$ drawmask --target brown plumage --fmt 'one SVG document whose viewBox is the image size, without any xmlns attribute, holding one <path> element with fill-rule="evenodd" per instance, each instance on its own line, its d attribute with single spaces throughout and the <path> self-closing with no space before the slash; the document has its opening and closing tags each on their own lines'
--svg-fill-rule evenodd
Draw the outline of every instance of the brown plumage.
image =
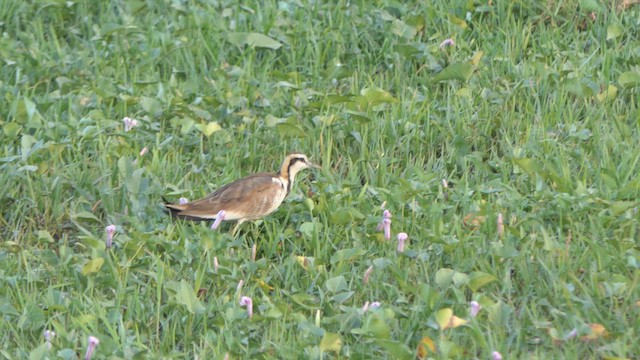
<svg viewBox="0 0 640 360">
<path fill-rule="evenodd" d="M 301 170 L 311 167 L 319 168 L 320 167 L 310 162 L 306 155 L 300 154 L 290 154 L 285 159 L 278 174 L 263 173 L 255 174 L 236 180 L 220 188 L 214 192 L 201 199 L 183 204 L 173 204 L 165 202 L 165 206 L 175 218 L 198 221 L 215 220 L 222 209 L 225 213 L 224 221 L 239 221 L 231 233 L 235 233 L 240 225 L 245 221 L 259 219 L 275 211 L 287 196 L 294 182 L 296 174 Z"/>
</svg>

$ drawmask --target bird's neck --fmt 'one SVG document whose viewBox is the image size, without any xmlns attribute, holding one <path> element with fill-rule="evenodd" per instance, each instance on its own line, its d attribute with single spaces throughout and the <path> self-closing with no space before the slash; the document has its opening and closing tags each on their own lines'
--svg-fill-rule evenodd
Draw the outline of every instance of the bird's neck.
<svg viewBox="0 0 640 360">
<path fill-rule="evenodd" d="M 280 180 L 283 184 L 286 189 L 287 196 L 293 184 L 295 179 L 295 177 L 299 170 L 294 167 L 290 166 L 291 165 L 287 163 L 283 165 L 278 176 Z"/>
</svg>

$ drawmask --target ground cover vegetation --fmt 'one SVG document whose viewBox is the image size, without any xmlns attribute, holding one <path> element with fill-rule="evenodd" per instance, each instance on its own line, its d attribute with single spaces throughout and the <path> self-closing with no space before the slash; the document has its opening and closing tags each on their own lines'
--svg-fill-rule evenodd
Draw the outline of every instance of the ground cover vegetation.
<svg viewBox="0 0 640 360">
<path fill-rule="evenodd" d="M 640 357 L 640 254 L 638 246 L 640 82 L 640 7 L 636 1 L 559 0 L 537 1 L 169 1 L 0 1 L 0 239 L 0 358 L 83 358 L 88 345 L 96 345 L 90 357 L 115 359 L 332 358 L 623 359 Z M 162 210 L 162 197 L 195 199 L 235 179 L 255 172 L 276 171 L 285 154 L 296 151 L 308 155 L 323 168 L 300 174 L 287 201 L 274 214 L 260 221 L 244 224 L 235 238 L 225 222 L 215 232 L 206 224 L 172 221 Z"/>
</svg>

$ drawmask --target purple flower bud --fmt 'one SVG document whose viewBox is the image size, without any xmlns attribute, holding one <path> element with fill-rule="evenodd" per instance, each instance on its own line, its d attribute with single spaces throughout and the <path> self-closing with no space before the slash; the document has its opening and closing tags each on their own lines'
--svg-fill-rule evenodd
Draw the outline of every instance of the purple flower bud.
<svg viewBox="0 0 640 360">
<path fill-rule="evenodd" d="M 217 215 L 215 220 L 211 227 L 212 230 L 215 230 L 225 218 L 226 214 L 227 213 L 223 210 L 220 210 Z"/>
<path fill-rule="evenodd" d="M 50 330 L 45 330 L 43 334 L 44 336 L 47 349 L 50 350 L 52 345 L 51 344 L 52 338 L 56 336 L 55 332 L 54 332 Z"/>
<path fill-rule="evenodd" d="M 391 220 L 386 218 L 382 220 L 384 231 L 384 236 L 386 240 L 390 240 L 391 238 L 391 227 L 390 229 L 391 224 Z"/>
<path fill-rule="evenodd" d="M 122 120 L 124 124 L 124 131 L 127 132 L 138 126 L 138 121 L 134 119 L 127 117 L 126 117 L 122 119 Z"/>
<path fill-rule="evenodd" d="M 385 224 L 385 220 L 389 220 L 389 224 L 390 224 L 390 220 L 392 216 L 389 210 L 384 210 L 383 215 L 383 217 L 380 223 L 377 227 L 376 230 L 378 231 L 382 231 L 384 228 Z"/>
<path fill-rule="evenodd" d="M 479 312 L 482 307 L 481 306 L 477 301 L 472 301 L 469 303 L 470 307 L 470 316 L 473 318 L 475 318 Z"/>
<path fill-rule="evenodd" d="M 91 359 L 93 353 L 96 347 L 99 343 L 99 339 L 93 336 L 89 336 L 88 339 L 88 345 L 84 360 L 87 360 Z"/>
<path fill-rule="evenodd" d="M 240 301 L 240 306 L 246 306 L 247 308 L 248 317 L 251 318 L 253 314 L 253 306 L 251 297 L 243 296 Z"/>
<path fill-rule="evenodd" d="M 440 49 L 443 49 L 448 46 L 454 46 L 455 44 L 454 40 L 449 38 L 450 39 L 446 39 L 439 45 Z"/>
<path fill-rule="evenodd" d="M 178 203 L 181 205 L 187 204 L 188 203 L 188 199 L 184 197 L 180 197 L 182 198 L 179 198 Z"/>
<path fill-rule="evenodd" d="M 112 247 L 112 243 L 116 230 L 116 226 L 112 224 L 105 228 L 106 234 L 106 248 L 109 249 Z"/>
<path fill-rule="evenodd" d="M 369 305 L 369 310 L 373 310 L 378 309 L 381 305 L 381 303 L 377 301 L 375 301 L 370 304 Z"/>
<path fill-rule="evenodd" d="M 401 253 L 402 252 L 404 251 L 405 242 L 408 238 L 408 236 L 406 233 L 402 232 L 397 235 L 398 244 L 397 248 L 397 252 Z"/>
<path fill-rule="evenodd" d="M 497 351 L 493 351 L 492 354 L 492 360 L 502 360 L 503 358 L 501 354 Z"/>
</svg>

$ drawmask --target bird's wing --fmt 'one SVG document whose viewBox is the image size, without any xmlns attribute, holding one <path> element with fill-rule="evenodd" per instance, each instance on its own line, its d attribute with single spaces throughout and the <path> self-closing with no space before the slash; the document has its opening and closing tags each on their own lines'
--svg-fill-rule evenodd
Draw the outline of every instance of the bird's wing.
<svg viewBox="0 0 640 360">
<path fill-rule="evenodd" d="M 282 186 L 273 181 L 273 175 L 264 173 L 265 174 L 256 174 L 237 180 L 222 187 L 203 198 L 180 206 L 172 207 L 180 211 L 176 213 L 176 216 L 193 220 L 202 219 L 214 219 L 220 210 L 224 210 L 227 213 L 226 220 L 235 220 L 243 217 L 238 213 L 243 204 L 252 204 L 255 198 L 263 197 L 265 193 L 268 194 L 272 191 L 277 191 Z"/>
</svg>

